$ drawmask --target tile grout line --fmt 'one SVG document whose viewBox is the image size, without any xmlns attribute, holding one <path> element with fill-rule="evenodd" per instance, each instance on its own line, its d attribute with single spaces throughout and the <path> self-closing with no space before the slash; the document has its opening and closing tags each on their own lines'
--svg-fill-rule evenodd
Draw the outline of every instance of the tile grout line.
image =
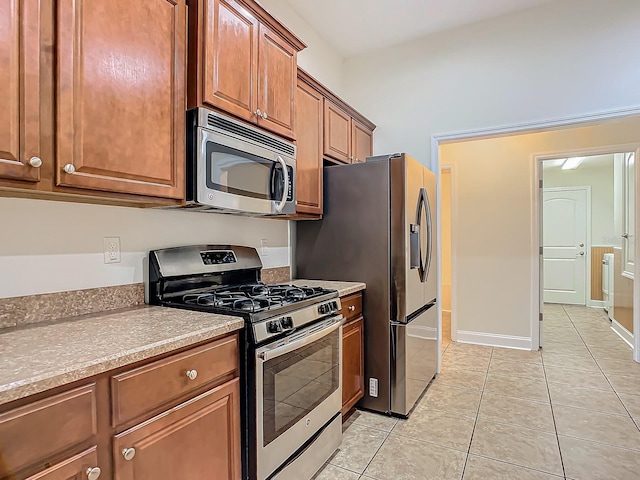
<svg viewBox="0 0 640 480">
<path fill-rule="evenodd" d="M 623 400 L 621 399 L 619 394 L 611 382 L 608 376 L 604 371 L 593 354 L 589 346 L 584 340 L 584 339 L 577 328 L 570 314 L 568 313 L 563 305 L 562 307 L 566 314 L 573 327 L 576 331 L 581 340 L 591 356 L 601 374 L 602 374 L 616 396 L 627 413 L 628 416 L 637 430 L 640 431 L 640 428 L 629 411 Z M 546 372 L 545 377 L 546 379 Z"/>
<path fill-rule="evenodd" d="M 467 450 L 467 454 L 464 463 L 460 480 L 462 480 L 464 477 L 466 469 L 469 459 L 471 446 L 479 418 L 480 410 L 485 391 L 486 384 L 491 363 L 493 357 L 494 347 L 492 347 L 490 356 L 489 357 L 489 364 L 488 364 L 481 392 L 480 399 L 476 413 L 476 416 L 473 427 Z"/>
<path fill-rule="evenodd" d="M 547 389 L 547 393 L 549 396 L 549 401 L 556 438 L 556 441 L 563 471 L 563 477 L 567 480 L 567 474 L 564 463 L 564 460 L 560 444 L 556 421 L 555 417 L 553 401 L 551 395 L 549 387 L 544 360 L 544 356 L 541 352 L 543 371 L 545 380 L 545 384 Z M 575 327 L 571 321 L 564 307 L 562 308 L 566 316 L 572 324 L 575 330 Z"/>
</svg>

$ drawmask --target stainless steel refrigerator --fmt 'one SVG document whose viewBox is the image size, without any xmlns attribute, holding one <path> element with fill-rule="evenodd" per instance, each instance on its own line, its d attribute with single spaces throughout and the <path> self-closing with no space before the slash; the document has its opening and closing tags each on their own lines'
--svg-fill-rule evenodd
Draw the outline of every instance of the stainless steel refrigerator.
<svg viewBox="0 0 640 480">
<path fill-rule="evenodd" d="M 435 243 L 436 187 L 435 175 L 407 154 L 368 157 L 366 163 L 327 167 L 324 171 L 324 213 L 322 221 L 297 221 L 296 262 L 297 278 L 355 281 L 365 282 L 367 286 L 364 296 L 365 374 L 365 395 L 359 405 L 365 408 L 394 415 L 407 416 L 436 373 L 437 351 L 437 263 Z"/>
</svg>

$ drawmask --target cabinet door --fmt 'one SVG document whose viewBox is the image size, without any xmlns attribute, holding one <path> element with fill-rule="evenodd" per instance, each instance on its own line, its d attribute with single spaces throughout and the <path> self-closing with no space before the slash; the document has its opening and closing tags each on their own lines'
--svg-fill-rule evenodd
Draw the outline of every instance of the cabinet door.
<svg viewBox="0 0 640 480">
<path fill-rule="evenodd" d="M 343 389 L 342 398 L 342 415 L 345 415 L 364 395 L 364 332 L 363 317 L 359 317 L 343 327 L 343 356 L 342 385 Z"/>
<path fill-rule="evenodd" d="M 83 0 L 58 0 L 57 5 L 57 120 L 56 185 L 170 198 L 184 198 L 185 109 L 185 75 L 186 9 L 185 0 L 111 0 L 107 2 Z"/>
<path fill-rule="evenodd" d="M 297 213 L 322 214 L 322 175 L 323 171 L 322 148 L 323 96 L 305 82 L 298 81 L 296 100 L 296 115 L 295 128 L 297 135 L 296 182 L 296 209 Z"/>
<path fill-rule="evenodd" d="M 256 120 L 255 113 L 257 106 L 258 40 L 258 22 L 252 14 L 238 3 L 232 0 L 199 0 L 204 2 L 204 21 L 202 41 L 203 61 L 203 79 L 204 84 L 203 101 L 246 120 Z"/>
<path fill-rule="evenodd" d="M 115 480 L 183 479 L 196 480 L 240 480 L 241 474 L 239 379 L 236 379 L 204 393 L 188 401 L 118 435 L 114 439 Z M 129 461 L 124 457 L 125 450 Z"/>
<path fill-rule="evenodd" d="M 40 113 L 39 109 L 40 93 L 39 71 L 40 39 L 40 0 L 5 0 L 0 3 L 0 178 L 36 182 L 40 180 L 40 169 L 29 165 L 29 158 L 40 156 Z"/>
<path fill-rule="evenodd" d="M 330 101 L 325 99 L 324 104 L 324 154 L 337 160 L 347 163 L 351 162 L 351 117 L 341 109 Z"/>
<path fill-rule="evenodd" d="M 96 446 L 69 459 L 59 463 L 37 474 L 30 477 L 25 480 L 87 480 L 90 472 L 94 475 L 98 473 L 95 469 L 99 468 L 96 450 Z"/>
<path fill-rule="evenodd" d="M 297 56 L 296 50 L 279 36 L 262 24 L 259 27 L 259 65 L 258 88 L 258 107 L 262 114 L 258 118 L 258 125 L 289 138 L 294 138 L 294 103 L 296 88 Z"/>
<path fill-rule="evenodd" d="M 367 157 L 372 156 L 372 148 L 373 132 L 353 118 L 351 131 L 352 137 L 352 146 L 353 150 L 352 157 L 352 162 L 355 163 L 365 162 Z"/>
</svg>

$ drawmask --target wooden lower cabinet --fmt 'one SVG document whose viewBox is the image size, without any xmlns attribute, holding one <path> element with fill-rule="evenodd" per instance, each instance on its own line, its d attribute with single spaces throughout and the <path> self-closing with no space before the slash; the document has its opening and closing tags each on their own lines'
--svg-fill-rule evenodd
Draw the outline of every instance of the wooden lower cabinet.
<svg viewBox="0 0 640 480">
<path fill-rule="evenodd" d="M 342 379 L 342 415 L 347 414 L 364 395 L 364 320 L 362 316 L 348 322 L 343 328 L 343 356 Z"/>
<path fill-rule="evenodd" d="M 118 435 L 114 439 L 115 480 L 139 480 L 182 479 L 197 480 L 224 479 L 235 480 L 241 478 L 240 441 L 240 414 L 239 381 L 237 378 L 200 395 Z"/>
<path fill-rule="evenodd" d="M 98 461 L 96 446 L 64 461 L 59 463 L 27 479 L 28 480 L 96 480 L 99 478 L 105 478 L 101 474 L 99 467 L 97 467 Z"/>
</svg>

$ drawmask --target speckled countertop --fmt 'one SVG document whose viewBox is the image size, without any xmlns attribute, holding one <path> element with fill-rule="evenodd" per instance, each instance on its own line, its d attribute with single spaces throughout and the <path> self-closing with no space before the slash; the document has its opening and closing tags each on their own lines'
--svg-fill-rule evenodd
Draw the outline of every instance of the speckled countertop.
<svg viewBox="0 0 640 480">
<path fill-rule="evenodd" d="M 9 330 L 0 334 L 0 404 L 5 403 L 165 353 L 238 330 L 244 326 L 243 318 L 162 307 L 142 306 L 119 311 L 94 314 L 58 322 Z"/>
<path fill-rule="evenodd" d="M 330 289 L 338 290 L 340 297 L 361 291 L 366 289 L 366 284 L 359 282 L 326 281 L 321 280 L 296 279 L 291 281 L 291 284 L 299 286 L 320 287 Z"/>
</svg>

